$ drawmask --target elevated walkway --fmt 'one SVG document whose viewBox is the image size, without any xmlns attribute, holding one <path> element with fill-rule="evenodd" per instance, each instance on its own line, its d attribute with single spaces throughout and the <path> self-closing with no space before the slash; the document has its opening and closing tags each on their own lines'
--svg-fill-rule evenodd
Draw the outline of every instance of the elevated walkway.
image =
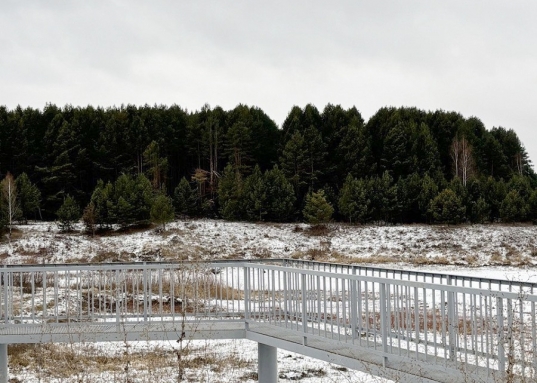
<svg viewBox="0 0 537 383">
<path fill-rule="evenodd" d="M 0 383 L 7 382 L 7 344 L 20 343 L 131 341 L 140 340 L 246 339 L 259 342 L 259 380 L 264 383 L 277 381 L 276 349 L 280 348 L 401 382 L 537 382 L 537 327 L 535 313 L 535 284 L 388 269 L 289 260 L 229 261 L 202 263 L 153 263 L 82 265 L 10 266 L 1 268 L 0 313 Z"/>
</svg>

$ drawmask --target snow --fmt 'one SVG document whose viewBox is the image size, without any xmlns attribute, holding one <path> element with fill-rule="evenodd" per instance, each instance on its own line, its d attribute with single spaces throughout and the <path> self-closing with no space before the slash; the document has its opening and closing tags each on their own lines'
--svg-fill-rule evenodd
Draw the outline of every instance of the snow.
<svg viewBox="0 0 537 383">
<path fill-rule="evenodd" d="M 537 275 L 533 267 L 537 260 L 537 226 L 517 225 L 428 226 L 424 225 L 389 226 L 372 226 L 330 225 L 325 235 L 317 236 L 310 232 L 307 224 L 242 223 L 213 220 L 184 220 L 172 222 L 164 233 L 152 228 L 125 233 L 112 232 L 102 236 L 91 237 L 82 233 L 82 226 L 78 224 L 74 233 L 61 234 L 56 224 L 48 222 L 33 222 L 27 225 L 16 226 L 12 239 L 0 243 L 0 258 L 3 264 L 15 264 L 85 262 L 239 259 L 268 258 L 298 258 L 309 259 L 313 256 L 321 256 L 323 260 L 373 262 L 380 257 L 392 258 L 394 263 L 382 265 L 387 267 L 411 269 L 532 282 L 537 282 Z M 255 381 L 257 347 L 254 342 L 243 340 L 227 341 L 197 341 L 192 343 L 195 349 L 214 352 L 218 356 L 235 355 L 245 363 L 246 367 L 229 366 L 216 370 L 210 366 L 185 371 L 185 381 L 216 382 Z M 384 380 L 279 349 L 278 358 L 280 382 L 323 382 L 346 381 L 361 382 L 386 382 Z M 172 354 L 178 345 L 169 342 L 134 342 L 129 344 L 107 343 L 92 345 L 98 354 L 112 355 L 141 350 L 163 349 Z M 176 382 L 178 377 L 172 366 L 167 370 L 162 368 L 157 377 L 144 366 L 131 367 L 131 377 L 134 382 L 154 381 Z M 116 371 L 97 371 L 87 374 L 84 381 L 100 382 L 111 381 L 125 381 L 127 377 Z M 26 382 L 44 381 L 39 371 L 22 368 L 12 372 L 12 376 Z M 48 377 L 46 381 L 75 382 L 76 378 L 69 379 Z M 434 259 L 446 258 L 448 265 L 434 265 Z M 422 266 L 412 260 L 419 258 L 432 261 Z M 87 345 L 76 345 L 82 349 Z"/>
</svg>

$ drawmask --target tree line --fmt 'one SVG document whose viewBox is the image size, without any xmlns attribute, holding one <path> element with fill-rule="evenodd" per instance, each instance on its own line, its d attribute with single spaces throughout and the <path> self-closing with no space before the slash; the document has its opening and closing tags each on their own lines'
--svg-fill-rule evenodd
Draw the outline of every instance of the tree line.
<svg viewBox="0 0 537 383">
<path fill-rule="evenodd" d="M 97 228 L 117 224 L 127 226 L 156 220 L 158 210 L 166 216 L 177 215 L 259 221 L 320 221 L 332 219 L 353 222 L 382 222 L 386 223 L 443 222 L 529 221 L 537 219 L 537 178 L 523 145 L 513 130 L 497 127 L 488 130 L 479 119 L 441 110 L 428 112 L 413 108 L 381 108 L 366 122 L 356 108 L 347 109 L 329 104 L 320 112 L 315 106 L 293 107 L 280 129 L 260 108 L 240 105 L 229 111 L 206 105 L 194 112 L 175 106 L 71 107 L 48 104 L 42 109 L 0 107 L 0 174 L 2 178 L 1 224 L 6 226 L 14 220 L 55 219 L 62 215 L 82 215 Z M 32 188 L 31 205 L 24 201 L 28 186 Z M 15 195 L 9 185 L 17 187 Z"/>
</svg>

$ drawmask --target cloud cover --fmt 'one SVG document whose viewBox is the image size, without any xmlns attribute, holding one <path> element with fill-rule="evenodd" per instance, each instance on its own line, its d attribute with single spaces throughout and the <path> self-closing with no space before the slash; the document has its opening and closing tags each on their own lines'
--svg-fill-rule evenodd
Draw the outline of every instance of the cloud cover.
<svg viewBox="0 0 537 383">
<path fill-rule="evenodd" d="M 458 111 L 466 117 L 477 116 L 490 128 L 498 126 L 514 129 L 525 145 L 533 161 L 537 161 L 537 145 L 533 125 L 537 118 L 537 52 L 535 48 L 537 3 L 530 1 L 380 1 L 210 1 L 23 1 L 6 0 L 0 18 L 0 104 L 12 108 L 18 105 L 42 108 L 47 102 L 65 105 L 176 104 L 194 111 L 206 103 L 231 109 L 239 103 L 259 106 L 280 125 L 293 105 L 312 103 L 321 109 L 328 103 L 357 107 L 367 119 L 382 106 L 414 106 L 426 110 L 444 109 Z"/>
</svg>

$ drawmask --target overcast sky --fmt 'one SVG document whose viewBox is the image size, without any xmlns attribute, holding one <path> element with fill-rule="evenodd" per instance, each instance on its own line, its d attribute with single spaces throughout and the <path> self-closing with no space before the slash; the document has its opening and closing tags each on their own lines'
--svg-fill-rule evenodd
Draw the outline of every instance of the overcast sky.
<svg viewBox="0 0 537 383">
<path fill-rule="evenodd" d="M 356 106 L 366 120 L 382 106 L 413 106 L 426 110 L 442 109 L 480 118 L 488 129 L 497 126 L 515 129 L 533 161 L 537 163 L 537 136 L 534 125 L 537 118 L 537 2 L 533 0 L 393 1 L 236 1 L 38 1 L 2 0 L 0 19 L 0 105 L 44 108 L 45 103 L 104 106 L 127 104 L 177 104 L 190 110 L 199 109 L 205 103 L 230 109 L 241 103 L 260 107 L 280 125 L 293 105 L 304 106 L 310 102 L 322 110 L 327 103 Z"/>
</svg>

